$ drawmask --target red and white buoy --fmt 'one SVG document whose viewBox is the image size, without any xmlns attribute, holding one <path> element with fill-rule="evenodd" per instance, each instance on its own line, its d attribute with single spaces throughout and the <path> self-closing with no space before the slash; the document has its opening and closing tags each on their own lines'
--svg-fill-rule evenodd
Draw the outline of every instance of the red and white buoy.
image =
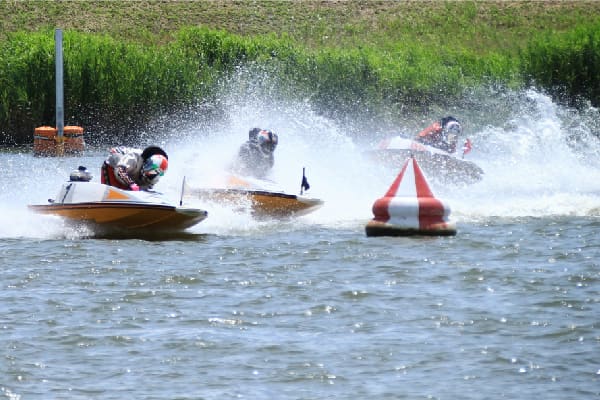
<svg viewBox="0 0 600 400">
<path fill-rule="evenodd" d="M 401 171 L 392 184 L 385 195 L 375 201 L 372 207 L 374 218 L 366 224 L 366 236 L 400 236 L 419 235 L 448 236 L 456 234 L 456 227 L 454 223 L 448 220 L 451 210 L 448 204 L 434 196 L 423 173 L 414 157 L 410 157 L 405 163 Z"/>
</svg>

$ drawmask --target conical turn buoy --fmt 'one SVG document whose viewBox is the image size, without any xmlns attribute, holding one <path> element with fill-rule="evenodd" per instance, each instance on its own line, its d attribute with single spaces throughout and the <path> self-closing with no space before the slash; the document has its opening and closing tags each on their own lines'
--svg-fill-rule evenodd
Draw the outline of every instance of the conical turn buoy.
<svg viewBox="0 0 600 400">
<path fill-rule="evenodd" d="M 448 220 L 451 210 L 448 204 L 434 196 L 423 173 L 414 157 L 410 157 L 405 163 L 401 171 L 392 184 L 385 195 L 374 202 L 372 209 L 374 218 L 366 224 L 366 236 L 404 236 L 417 235 L 448 236 L 456 234 L 456 227 L 454 223 Z"/>
</svg>

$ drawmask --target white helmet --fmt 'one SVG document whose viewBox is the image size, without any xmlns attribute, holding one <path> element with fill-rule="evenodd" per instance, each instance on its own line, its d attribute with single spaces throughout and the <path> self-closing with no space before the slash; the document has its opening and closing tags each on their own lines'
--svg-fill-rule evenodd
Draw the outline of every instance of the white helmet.
<svg viewBox="0 0 600 400">
<path fill-rule="evenodd" d="M 452 134 L 457 136 L 461 134 L 462 133 L 462 129 L 461 125 L 458 121 L 454 120 L 448 122 L 445 127 L 447 134 Z"/>
<path fill-rule="evenodd" d="M 160 154 L 154 154 L 145 160 L 142 167 L 142 177 L 151 184 L 153 185 L 157 183 L 161 176 L 163 176 L 168 168 L 168 159 L 164 156 Z"/>
</svg>

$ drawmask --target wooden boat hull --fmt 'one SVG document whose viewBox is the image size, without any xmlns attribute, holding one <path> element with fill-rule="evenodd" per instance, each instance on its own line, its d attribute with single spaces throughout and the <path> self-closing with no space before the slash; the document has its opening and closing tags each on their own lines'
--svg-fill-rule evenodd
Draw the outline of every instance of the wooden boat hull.
<svg viewBox="0 0 600 400">
<path fill-rule="evenodd" d="M 96 203 L 81 203 L 83 204 L 34 205 L 28 206 L 34 211 L 40 214 L 54 215 L 76 221 L 101 225 L 109 225 L 125 229 L 137 229 L 146 228 L 177 231 L 186 229 L 204 220 L 207 216 L 207 212 L 202 210 L 160 205 L 117 203 L 108 204 Z"/>
<path fill-rule="evenodd" d="M 257 190 L 233 189 L 197 189 L 193 192 L 202 200 L 216 202 L 225 202 L 234 205 L 249 201 L 254 215 L 261 216 L 284 217 L 305 215 L 314 211 L 323 205 L 323 200 L 278 192 L 273 192 Z"/>
<path fill-rule="evenodd" d="M 378 149 L 368 151 L 367 155 L 371 160 L 391 168 L 401 168 L 408 158 L 413 157 L 416 159 L 428 178 L 442 183 L 465 184 L 472 184 L 478 182 L 483 178 L 484 172 L 479 166 L 470 161 L 456 157 L 450 153 L 401 137 L 395 137 L 383 142 Z"/>
<path fill-rule="evenodd" d="M 155 196 L 136 192 L 129 192 L 105 185 L 88 182 L 71 182 L 62 186 L 56 200 L 50 200 L 48 205 L 29 205 L 30 209 L 39 214 L 55 215 L 76 223 L 89 224 L 104 228 L 113 228 L 123 230 L 131 230 L 146 229 L 150 231 L 182 231 L 204 220 L 207 216 L 207 211 L 195 208 L 181 207 L 156 202 Z"/>
<path fill-rule="evenodd" d="M 433 154 L 425 152 L 413 152 L 409 150 L 391 149 L 386 150 L 377 150 L 372 152 L 371 156 L 378 161 L 391 168 L 400 168 L 406 160 L 412 156 L 419 162 L 427 176 L 433 180 L 445 182 L 471 184 L 480 181 L 483 176 L 483 170 L 473 162 L 465 160 L 461 160 L 454 157 L 438 154 Z"/>
</svg>

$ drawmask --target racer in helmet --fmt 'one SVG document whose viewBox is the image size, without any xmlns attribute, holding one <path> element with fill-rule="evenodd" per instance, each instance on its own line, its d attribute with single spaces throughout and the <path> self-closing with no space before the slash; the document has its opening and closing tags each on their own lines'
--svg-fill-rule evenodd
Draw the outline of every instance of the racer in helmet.
<svg viewBox="0 0 600 400">
<path fill-rule="evenodd" d="M 258 134 L 261 130 L 261 128 L 252 128 L 249 132 L 249 141 L 255 141 L 257 140 L 257 136 Z"/>
<path fill-rule="evenodd" d="M 151 190 L 164 174 L 168 168 L 168 157 L 165 151 L 156 146 L 152 146 L 148 147 L 142 151 L 141 149 L 121 146 L 109 149 L 110 154 L 104 162 L 101 169 L 101 183 L 117 187 L 121 189 L 137 191 L 142 190 Z"/>
<path fill-rule="evenodd" d="M 240 147 L 237 158 L 234 163 L 232 170 L 237 173 L 258 178 L 264 178 L 270 171 L 274 164 L 274 152 L 278 143 L 278 135 L 269 130 L 254 128 L 249 131 L 249 139 Z"/>
<path fill-rule="evenodd" d="M 168 160 L 165 156 L 158 154 L 154 154 L 145 160 L 142 166 L 141 175 L 141 180 L 148 183 L 151 187 L 155 185 L 164 174 L 168 167 Z"/>
<path fill-rule="evenodd" d="M 454 153 L 456 151 L 456 147 L 458 136 L 462 134 L 462 127 L 459 121 L 455 118 L 451 116 L 447 116 L 438 121 L 436 121 L 419 133 L 415 140 L 428 145 L 441 149 L 450 153 Z"/>
</svg>

